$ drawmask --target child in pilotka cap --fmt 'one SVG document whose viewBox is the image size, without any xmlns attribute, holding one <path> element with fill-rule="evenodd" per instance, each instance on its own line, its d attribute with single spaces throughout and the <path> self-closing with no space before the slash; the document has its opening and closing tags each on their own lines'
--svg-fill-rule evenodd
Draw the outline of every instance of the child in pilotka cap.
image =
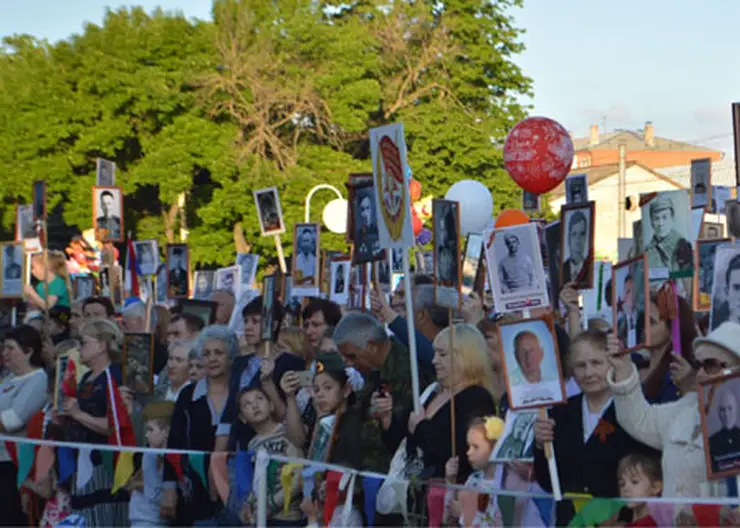
<svg viewBox="0 0 740 528">
<path fill-rule="evenodd" d="M 132 479 L 127 486 L 131 494 L 129 506 L 129 515 L 131 526 L 159 526 L 166 524 L 160 516 L 160 503 L 162 499 L 163 487 L 163 455 L 147 452 L 143 454 L 141 469 Z M 156 449 L 166 449 L 174 407 L 174 402 L 151 402 L 144 409 L 142 414 L 145 424 L 145 436 L 149 447 Z"/>
</svg>

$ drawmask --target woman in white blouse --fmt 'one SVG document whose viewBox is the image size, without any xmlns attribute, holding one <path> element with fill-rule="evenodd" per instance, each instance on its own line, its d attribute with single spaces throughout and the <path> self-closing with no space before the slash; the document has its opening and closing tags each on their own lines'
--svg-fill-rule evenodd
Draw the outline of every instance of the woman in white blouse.
<svg viewBox="0 0 740 528">
<path fill-rule="evenodd" d="M 10 374 L 0 382 L 0 434 L 24 437 L 26 425 L 32 416 L 44 406 L 48 399 L 48 377 L 42 366 L 42 340 L 38 331 L 31 326 L 23 325 L 6 333 L 2 349 L 2 358 L 4 366 Z M 0 496 L 5 507 L 3 511 L 3 518 L 0 524 L 13 526 L 26 525 L 27 519 L 21 508 L 21 501 L 16 485 L 17 471 L 4 442 L 0 442 Z"/>
</svg>

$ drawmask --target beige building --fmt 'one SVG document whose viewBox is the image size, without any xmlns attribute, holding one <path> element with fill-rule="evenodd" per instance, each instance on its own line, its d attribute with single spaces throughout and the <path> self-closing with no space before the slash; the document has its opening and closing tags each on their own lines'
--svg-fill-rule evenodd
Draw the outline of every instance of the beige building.
<svg viewBox="0 0 740 528">
<path fill-rule="evenodd" d="M 586 174 L 588 179 L 588 199 L 595 202 L 596 217 L 595 224 L 595 258 L 617 261 L 617 241 L 619 237 L 619 215 L 623 207 L 619 195 L 619 164 L 609 164 L 574 170 L 572 174 Z M 625 178 L 626 196 L 638 201 L 640 194 L 675 190 L 685 188 L 671 178 L 653 170 L 635 161 L 628 161 L 626 165 Z M 565 185 L 561 184 L 550 193 L 549 203 L 554 212 L 559 213 L 561 206 L 565 204 Z M 632 224 L 641 218 L 640 208 L 625 213 L 626 225 L 625 237 L 632 238 Z"/>
</svg>

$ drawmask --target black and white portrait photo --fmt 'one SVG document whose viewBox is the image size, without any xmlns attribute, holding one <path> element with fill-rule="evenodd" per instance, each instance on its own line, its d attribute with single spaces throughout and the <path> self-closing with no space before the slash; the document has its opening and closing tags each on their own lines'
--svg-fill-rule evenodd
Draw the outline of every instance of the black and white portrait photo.
<svg viewBox="0 0 740 528">
<path fill-rule="evenodd" d="M 270 342 L 274 341 L 274 320 L 275 306 L 277 291 L 277 282 L 278 278 L 276 274 L 263 277 L 263 283 L 262 294 L 263 300 L 262 305 L 261 340 L 265 342 Z"/>
<path fill-rule="evenodd" d="M 285 229 L 282 210 L 278 192 L 276 187 L 264 188 L 253 193 L 258 215 L 260 226 L 262 236 L 278 235 L 284 233 Z"/>
<path fill-rule="evenodd" d="M 370 262 L 384 258 L 385 253 L 380 245 L 378 226 L 378 219 L 376 206 L 374 186 L 365 184 L 352 188 L 351 197 L 351 207 L 353 218 L 353 240 L 354 244 L 353 259 L 354 264 Z"/>
<path fill-rule="evenodd" d="M 588 182 L 586 174 L 575 174 L 569 176 L 565 179 L 566 193 L 566 205 L 575 205 L 588 203 Z"/>
<path fill-rule="evenodd" d="M 729 186 L 712 186 L 712 204 L 709 212 L 722 215 L 726 213 L 726 202 L 732 198 L 732 194 L 733 188 Z"/>
<path fill-rule="evenodd" d="M 259 255 L 247 253 L 237 253 L 236 265 L 240 267 L 241 271 L 240 279 L 241 281 L 241 286 L 247 288 L 252 287 L 256 279 L 256 277 L 259 259 Z"/>
<path fill-rule="evenodd" d="M 740 237 L 740 203 L 736 200 L 730 200 L 726 202 L 726 212 L 727 230 L 728 236 L 737 238 Z"/>
<path fill-rule="evenodd" d="M 202 270 L 200 271 L 196 271 L 194 275 L 194 288 L 193 299 L 200 300 L 210 300 L 211 296 L 215 290 L 215 272 L 208 270 Z"/>
<path fill-rule="evenodd" d="M 16 241 L 25 241 L 28 251 L 33 251 L 41 249 L 40 243 L 34 220 L 33 206 L 29 204 L 17 206 L 16 215 Z"/>
<path fill-rule="evenodd" d="M 499 342 L 503 351 L 504 367 L 510 401 L 510 407 L 514 410 L 547 406 L 565 401 L 566 395 L 561 373 L 559 356 L 552 322 L 548 319 L 530 319 L 499 324 Z"/>
<path fill-rule="evenodd" d="M 690 211 L 687 191 L 676 190 L 658 193 L 642 207 L 642 224 L 644 247 L 644 251 L 648 256 L 648 262 L 651 273 L 660 270 L 667 270 L 671 277 L 684 277 L 693 275 L 693 251 L 691 241 L 692 236 Z"/>
<path fill-rule="evenodd" d="M 216 290 L 220 290 L 227 291 L 234 295 L 237 299 L 241 283 L 241 268 L 238 266 L 229 266 L 231 267 L 221 268 L 216 271 L 215 278 L 215 286 Z"/>
<path fill-rule="evenodd" d="M 538 194 L 527 191 L 523 191 L 522 202 L 522 210 L 528 213 L 540 211 L 540 197 Z"/>
<path fill-rule="evenodd" d="M 470 233 L 466 238 L 462 264 L 462 272 L 461 291 L 464 296 L 468 296 L 474 291 L 479 274 L 479 270 L 483 259 L 483 250 L 484 238 L 482 234 L 478 233 Z"/>
<path fill-rule="evenodd" d="M 2 254 L 0 257 L 2 260 L 2 298 L 18 298 L 22 297 L 25 276 L 24 269 L 25 253 L 23 241 L 15 243 L 9 243 L 0 245 L 2 249 Z"/>
<path fill-rule="evenodd" d="M 740 246 L 732 245 L 724 245 L 717 248 L 714 263 L 714 275 L 712 287 L 710 321 L 710 328 L 715 329 L 724 322 L 731 321 L 740 324 Z"/>
<path fill-rule="evenodd" d="M 594 238 L 595 206 L 593 201 L 584 204 L 569 206 L 562 206 L 561 211 L 561 260 L 560 281 L 561 287 L 572 283 L 575 289 L 589 289 L 593 287 L 594 273 Z"/>
<path fill-rule="evenodd" d="M 377 261 L 372 264 L 374 266 L 373 277 L 378 283 L 384 293 L 390 293 L 392 280 L 391 265 L 389 259 L 382 259 L 384 260 Z"/>
<path fill-rule="evenodd" d="M 47 196 L 46 181 L 42 180 L 34 181 L 33 186 L 32 206 L 33 208 L 34 220 L 46 220 L 48 215 L 47 204 Z"/>
<path fill-rule="evenodd" d="M 645 263 L 647 257 L 644 254 L 631 260 L 619 263 L 612 268 L 612 299 L 613 327 L 616 333 L 629 352 L 647 344 L 648 334 L 646 330 L 648 324 L 650 303 L 646 303 L 648 284 L 647 269 Z"/>
<path fill-rule="evenodd" d="M 331 286 L 329 294 L 329 300 L 341 306 L 346 306 L 349 302 L 349 289 L 350 281 L 351 263 L 348 257 L 343 259 L 332 261 L 330 265 L 330 282 Z"/>
<path fill-rule="evenodd" d="M 167 260 L 166 264 L 167 272 L 167 287 L 168 297 L 173 299 L 178 298 L 187 298 L 189 290 L 189 249 L 187 244 L 171 244 L 167 246 Z"/>
<path fill-rule="evenodd" d="M 488 267 L 488 274 L 496 308 L 500 313 L 547 306 L 549 301 L 537 226 L 533 223 L 497 229 L 494 233 L 493 241 L 486 251 L 486 262 L 491 263 Z"/>
<path fill-rule="evenodd" d="M 93 187 L 93 213 L 97 237 L 104 241 L 123 242 L 123 200 L 122 189 L 115 187 Z"/>
<path fill-rule="evenodd" d="M 461 302 L 460 250 L 459 203 L 446 200 L 433 200 L 432 207 L 433 215 L 434 237 L 433 241 L 434 253 L 435 297 L 437 305 L 459 310 Z"/>
<path fill-rule="evenodd" d="M 713 289 L 715 257 L 718 247 L 729 243 L 731 239 L 718 239 L 714 240 L 698 240 L 696 247 L 696 259 L 694 283 L 694 311 L 705 311 L 711 309 L 711 298 Z"/>
<path fill-rule="evenodd" d="M 74 294 L 74 300 L 83 300 L 95 295 L 95 291 L 96 281 L 94 275 L 79 275 L 74 278 L 73 284 Z"/>
<path fill-rule="evenodd" d="M 162 305 L 169 305 L 169 281 L 168 264 L 166 262 L 159 265 L 157 272 L 155 299 L 157 304 Z"/>
<path fill-rule="evenodd" d="M 319 260 L 320 251 L 319 244 L 319 224 L 313 223 L 297 223 L 294 228 L 294 241 L 292 267 L 293 286 L 294 294 L 301 296 L 309 296 L 317 292 L 319 288 L 320 273 Z"/>
<path fill-rule="evenodd" d="M 708 477 L 712 479 L 737 475 L 740 471 L 740 378 L 737 373 L 727 375 L 709 380 L 699 386 L 699 409 L 705 411 L 700 413 Z M 720 336 L 728 339 L 728 343 L 734 344 L 735 336 Z"/>
<path fill-rule="evenodd" d="M 403 253 L 407 249 L 396 248 L 391 249 L 391 262 L 392 268 L 391 270 L 393 274 L 398 274 L 403 273 L 404 268 L 403 267 Z"/>
<path fill-rule="evenodd" d="M 724 225 L 720 222 L 710 222 L 704 221 L 702 227 L 701 238 L 711 240 L 720 239 L 724 237 Z"/>
<path fill-rule="evenodd" d="M 96 186 L 107 187 L 111 187 L 115 186 L 115 176 L 116 166 L 115 162 L 101 158 L 97 158 L 96 169 Z"/>
<path fill-rule="evenodd" d="M 158 242 L 155 240 L 134 241 L 135 250 L 138 263 L 142 274 L 146 276 L 154 276 L 159 266 L 159 253 Z"/>
<path fill-rule="evenodd" d="M 506 415 L 504 431 L 501 437 L 496 444 L 490 458 L 491 461 L 504 462 L 516 461 L 531 462 L 534 458 L 534 426 L 537 416 L 537 412 L 527 411 L 515 412 L 517 411 L 507 411 Z"/>
<path fill-rule="evenodd" d="M 710 204 L 712 188 L 711 183 L 711 158 L 704 158 L 702 159 L 696 159 L 691 161 L 691 182 L 692 194 L 691 207 L 706 207 Z"/>
</svg>

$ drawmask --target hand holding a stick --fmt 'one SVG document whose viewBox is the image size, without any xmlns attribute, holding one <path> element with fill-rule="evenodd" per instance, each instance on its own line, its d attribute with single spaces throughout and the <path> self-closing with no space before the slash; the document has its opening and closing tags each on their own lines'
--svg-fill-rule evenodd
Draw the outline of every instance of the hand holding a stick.
<svg viewBox="0 0 740 528">
<path fill-rule="evenodd" d="M 633 364 L 629 354 L 624 353 L 624 348 L 618 337 L 612 331 L 607 338 L 607 356 L 614 372 L 614 382 L 620 382 L 625 381 L 631 376 L 633 369 Z"/>
</svg>

